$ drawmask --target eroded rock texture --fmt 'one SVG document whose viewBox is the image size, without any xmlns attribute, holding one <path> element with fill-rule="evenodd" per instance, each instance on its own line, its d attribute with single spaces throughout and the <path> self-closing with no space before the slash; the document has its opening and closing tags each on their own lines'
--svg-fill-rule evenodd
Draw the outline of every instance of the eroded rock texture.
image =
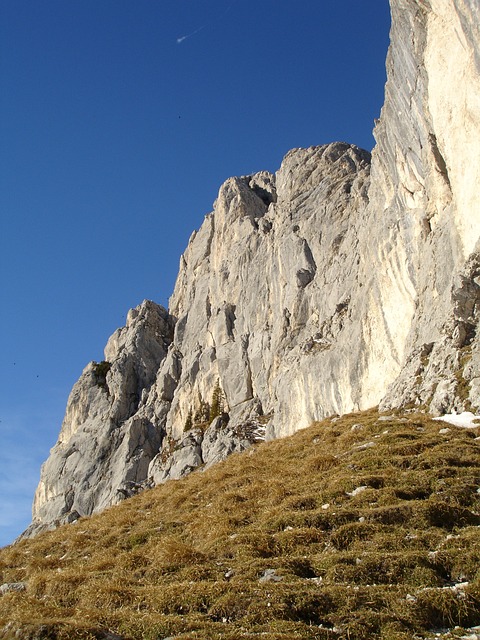
<svg viewBox="0 0 480 640">
<path fill-rule="evenodd" d="M 105 349 L 106 360 L 101 363 L 91 362 L 84 370 L 69 396 L 66 412 L 58 440 L 41 470 L 41 478 L 34 497 L 32 533 L 46 526 L 73 521 L 80 516 L 101 510 L 137 490 L 146 479 L 149 463 L 161 445 L 164 432 L 139 412 L 146 394 L 155 379 L 158 368 L 165 358 L 172 339 L 174 324 L 171 317 L 165 309 L 151 302 L 146 302 L 128 313 L 126 326 L 113 334 Z"/>
<path fill-rule="evenodd" d="M 391 0 L 392 24 L 385 103 L 375 129 L 377 144 L 372 155 L 350 144 L 338 143 L 290 151 L 275 175 L 265 172 L 228 180 L 221 188 L 214 209 L 191 239 L 181 260 L 179 274 L 168 312 L 149 301 L 130 312 L 127 325 L 112 336 L 105 351 L 105 362 L 89 364 L 71 393 L 59 440 L 45 464 L 35 500 L 31 531 L 97 511 L 150 484 L 180 477 L 194 469 L 212 464 L 262 438 L 284 436 L 326 415 L 366 408 L 381 403 L 383 407 L 417 406 L 436 413 L 454 409 L 480 409 L 480 353 L 477 335 L 480 295 L 479 216 L 480 152 L 480 10 L 476 0 Z"/>
<path fill-rule="evenodd" d="M 405 337 L 404 356 L 400 361 L 401 371 L 381 403 L 385 407 L 414 404 L 422 406 L 436 413 L 479 407 L 478 303 L 480 201 L 478 187 L 480 180 L 480 5 L 472 0 L 434 0 L 419 2 L 400 0 L 392 2 L 392 24 L 391 45 L 387 62 L 388 78 L 385 103 L 376 131 L 377 145 L 375 149 L 372 171 L 371 205 L 383 210 L 385 225 L 392 230 L 390 263 L 404 261 L 404 289 L 409 292 L 404 306 L 407 332 Z M 375 227 L 380 246 L 385 245 L 379 225 Z"/>
</svg>

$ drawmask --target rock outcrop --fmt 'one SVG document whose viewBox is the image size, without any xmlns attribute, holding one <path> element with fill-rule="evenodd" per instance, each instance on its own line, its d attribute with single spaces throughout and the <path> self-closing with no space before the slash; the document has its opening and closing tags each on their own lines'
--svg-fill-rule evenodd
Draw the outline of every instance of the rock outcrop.
<svg viewBox="0 0 480 640">
<path fill-rule="evenodd" d="M 267 172 L 226 180 L 213 207 L 181 258 L 179 273 L 168 311 L 148 301 L 130 312 L 126 327 L 116 332 L 107 344 L 104 362 L 89 364 L 71 393 L 59 440 L 42 470 L 29 533 L 97 511 L 150 484 L 180 477 L 199 467 L 205 467 L 262 439 L 286 435 L 332 413 L 343 413 L 379 404 L 385 408 L 415 406 L 437 413 L 449 410 L 480 409 L 480 348 L 477 336 L 480 295 L 479 215 L 480 153 L 480 10 L 475 0 L 391 0 L 392 26 L 384 107 L 375 128 L 376 146 L 372 155 L 346 142 L 289 151 L 276 175 Z"/>
<path fill-rule="evenodd" d="M 36 491 L 33 507 L 33 523 L 27 533 L 35 532 L 43 527 L 76 520 L 79 516 L 101 510 L 140 489 L 146 480 L 149 462 L 161 446 L 164 432 L 138 412 L 147 391 L 154 381 L 160 364 L 164 361 L 173 336 L 174 322 L 166 310 L 151 302 L 146 302 L 128 313 L 126 326 L 113 334 L 105 349 L 105 362 L 90 362 L 71 391 L 59 437 L 41 471 L 41 479 Z"/>
</svg>

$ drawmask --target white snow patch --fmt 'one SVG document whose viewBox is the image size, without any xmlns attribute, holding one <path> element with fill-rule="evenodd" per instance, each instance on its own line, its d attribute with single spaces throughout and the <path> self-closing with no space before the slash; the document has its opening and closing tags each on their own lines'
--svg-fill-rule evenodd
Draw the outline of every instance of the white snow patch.
<svg viewBox="0 0 480 640">
<path fill-rule="evenodd" d="M 447 414 L 434 418 L 434 420 L 440 420 L 454 425 L 459 427 L 466 428 L 472 428 L 479 427 L 480 423 L 475 423 L 475 419 L 476 420 L 480 421 L 480 416 L 476 415 L 471 412 L 463 412 L 459 414 L 455 413 Z"/>
<path fill-rule="evenodd" d="M 355 489 L 351 492 L 346 492 L 346 495 L 353 497 L 364 491 L 369 487 L 365 485 L 364 486 L 360 486 Z"/>
<path fill-rule="evenodd" d="M 263 573 L 259 580 L 260 583 L 271 582 L 278 582 L 283 580 L 283 576 L 278 576 L 275 569 L 266 569 Z"/>
<path fill-rule="evenodd" d="M 469 582 L 467 581 L 462 581 L 464 582 L 460 582 L 453 585 L 452 588 L 454 590 L 465 589 L 469 584 Z"/>
<path fill-rule="evenodd" d="M 376 445 L 376 443 L 372 442 L 368 442 L 357 445 L 354 448 L 354 450 L 361 451 L 366 450 Z"/>
</svg>

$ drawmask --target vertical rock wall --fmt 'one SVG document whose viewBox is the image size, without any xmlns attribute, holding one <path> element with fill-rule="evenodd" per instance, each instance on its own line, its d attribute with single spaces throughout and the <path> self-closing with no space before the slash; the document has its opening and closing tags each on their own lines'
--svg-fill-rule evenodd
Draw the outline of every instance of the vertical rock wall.
<svg viewBox="0 0 480 640">
<path fill-rule="evenodd" d="M 480 156 L 478 144 L 480 129 L 480 7 L 474 0 L 432 0 L 419 2 L 396 0 L 392 5 L 392 24 L 391 45 L 387 61 L 388 77 L 385 102 L 379 124 L 375 130 L 377 141 L 372 166 L 371 205 L 383 209 L 388 226 L 398 225 L 393 244 L 404 248 L 413 296 L 410 303 L 411 325 L 405 341 L 405 353 L 400 374 L 382 402 L 383 407 L 414 405 L 439 413 L 452 409 L 461 410 L 479 407 L 478 385 L 479 367 L 477 340 L 478 312 L 478 242 L 480 227 L 480 199 L 477 186 L 480 182 Z"/>
<path fill-rule="evenodd" d="M 283 435 L 307 425 L 320 414 L 346 411 L 359 401 L 349 379 L 353 362 L 346 348 L 343 359 L 333 355 L 337 347 L 350 340 L 339 337 L 353 310 L 349 309 L 352 291 L 358 287 L 358 268 L 357 233 L 367 201 L 366 195 L 369 178 L 369 154 L 351 145 L 338 144 L 294 150 L 288 154 L 276 176 L 264 173 L 227 181 L 220 190 L 213 214 L 207 217 L 199 233 L 193 237 L 182 259 L 180 272 L 171 302 L 171 311 L 178 319 L 175 343 L 182 354 L 182 375 L 167 422 L 167 429 L 178 438 L 190 411 L 195 414 L 202 402 L 209 402 L 217 379 L 223 390 L 231 421 L 239 424 L 251 417 L 268 415 L 269 435 Z M 311 394 L 306 391 L 315 386 L 317 391 Z"/>
<path fill-rule="evenodd" d="M 41 478 L 35 494 L 33 506 L 33 523 L 27 533 L 33 533 L 44 527 L 73 521 L 81 515 L 91 514 L 119 501 L 139 488 L 146 478 L 149 463 L 161 445 L 164 433 L 158 424 L 154 424 L 138 412 L 165 356 L 173 335 L 173 320 L 166 310 L 151 302 L 146 302 L 128 313 L 126 326 L 113 334 L 105 349 L 105 360 L 101 363 L 90 362 L 71 391 L 58 440 L 41 470 Z"/>
</svg>

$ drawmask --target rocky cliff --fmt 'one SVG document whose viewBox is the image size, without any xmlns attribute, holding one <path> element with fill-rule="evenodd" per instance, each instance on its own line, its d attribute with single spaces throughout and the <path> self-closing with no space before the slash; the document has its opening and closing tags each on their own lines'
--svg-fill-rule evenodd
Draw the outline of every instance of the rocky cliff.
<svg viewBox="0 0 480 640">
<path fill-rule="evenodd" d="M 200 466 L 206 467 L 259 439 L 286 435 L 324 416 L 381 404 L 383 408 L 414 405 L 433 412 L 480 408 L 480 354 L 477 333 L 480 293 L 479 216 L 480 152 L 480 10 L 475 0 L 391 0 L 392 24 L 384 107 L 375 128 L 376 146 L 372 154 L 344 142 L 290 151 L 275 175 L 266 172 L 230 179 L 221 187 L 214 208 L 191 238 L 182 259 L 169 310 L 147 301 L 129 313 L 126 327 L 117 331 L 107 343 L 104 362 L 89 364 L 71 393 L 59 439 L 43 468 L 34 503 L 31 532 L 99 510 L 150 484 L 180 477 Z"/>
</svg>

